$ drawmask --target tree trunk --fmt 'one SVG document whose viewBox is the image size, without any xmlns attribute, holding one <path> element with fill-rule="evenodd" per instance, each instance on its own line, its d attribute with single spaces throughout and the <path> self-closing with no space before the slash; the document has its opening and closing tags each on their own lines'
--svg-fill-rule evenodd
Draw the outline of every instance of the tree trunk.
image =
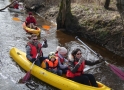
<svg viewBox="0 0 124 90">
<path fill-rule="evenodd" d="M 104 7 L 105 9 L 109 9 L 110 1 L 111 0 L 106 0 L 105 3 Z"/>
<path fill-rule="evenodd" d="M 117 0 L 117 4 L 116 5 L 119 11 L 119 12 L 124 14 L 123 10 L 124 12 L 124 1 L 122 0 Z"/>
<path fill-rule="evenodd" d="M 61 0 L 61 3 L 58 15 L 57 20 L 57 29 L 67 29 L 67 25 L 70 21 L 71 17 L 72 19 L 71 8 L 71 0 Z"/>
<path fill-rule="evenodd" d="M 12 5 L 15 1 L 12 1 L 14 2 L 10 2 L 12 3 L 10 4 L 5 7 L 1 9 L 0 10 L 1 11 L 7 8 Z"/>
<path fill-rule="evenodd" d="M 110 1 L 111 0 L 106 0 L 105 3 L 104 7 L 105 9 L 109 9 Z"/>
<path fill-rule="evenodd" d="M 76 17 L 72 15 L 71 10 L 71 0 L 61 0 L 61 3 L 58 15 L 56 20 L 57 24 L 57 30 L 60 29 L 60 30 L 64 30 L 68 32 L 72 32 L 72 33 L 76 31 L 77 31 L 77 28 L 78 30 L 80 26 L 79 25 L 78 21 Z"/>
</svg>

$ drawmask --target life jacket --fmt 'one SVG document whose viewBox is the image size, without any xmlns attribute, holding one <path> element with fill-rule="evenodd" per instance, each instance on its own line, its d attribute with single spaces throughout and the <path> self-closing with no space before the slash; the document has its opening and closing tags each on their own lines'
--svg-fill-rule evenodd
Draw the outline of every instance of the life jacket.
<svg viewBox="0 0 124 90">
<path fill-rule="evenodd" d="M 36 21 L 34 17 L 27 17 L 26 20 L 27 21 L 26 25 L 30 25 L 28 24 L 33 23 L 35 26 L 36 22 Z"/>
<path fill-rule="evenodd" d="M 47 59 L 45 59 L 44 62 L 47 62 L 49 66 L 49 69 L 52 69 L 57 68 L 58 64 L 58 59 L 57 59 L 53 62 Z"/>
<path fill-rule="evenodd" d="M 42 50 L 41 50 L 42 46 L 39 42 L 38 47 L 37 49 L 36 46 L 33 45 L 29 42 L 26 44 L 29 45 L 31 49 L 30 54 L 32 58 L 36 58 L 37 53 L 39 53 L 41 57 L 43 55 Z M 40 51 L 38 51 L 39 49 Z"/>
<path fill-rule="evenodd" d="M 62 58 L 57 54 L 59 53 L 54 54 L 57 56 L 63 66 L 64 63 L 64 58 Z"/>
<path fill-rule="evenodd" d="M 17 2 L 14 6 L 15 9 L 19 9 L 19 4 Z"/>
<path fill-rule="evenodd" d="M 85 61 L 83 61 L 79 67 L 77 71 L 78 72 L 73 73 L 69 70 L 68 69 L 66 75 L 68 78 L 72 78 L 76 76 L 81 76 L 79 75 L 83 74 L 84 67 L 85 65 Z M 75 65 L 79 62 L 74 62 L 74 66 Z"/>
</svg>

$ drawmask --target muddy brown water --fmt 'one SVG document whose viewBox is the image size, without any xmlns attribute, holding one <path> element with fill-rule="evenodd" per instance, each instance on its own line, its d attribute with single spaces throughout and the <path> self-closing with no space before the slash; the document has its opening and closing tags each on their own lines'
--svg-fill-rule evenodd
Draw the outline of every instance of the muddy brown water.
<svg viewBox="0 0 124 90">
<path fill-rule="evenodd" d="M 12 20 L 13 17 L 15 13 L 13 12 L 9 12 L 7 9 L 2 12 L 0 12 L 0 54 L 0 90 L 31 90 L 24 84 L 20 84 L 18 83 L 21 77 L 22 77 L 27 73 L 9 56 L 9 52 L 12 47 L 15 47 L 25 52 L 25 46 L 28 40 L 27 38 L 28 34 L 23 30 L 22 25 L 23 22 L 20 21 L 16 21 Z M 43 48 L 44 54 L 46 57 L 50 51 L 55 51 L 57 46 L 60 45 L 60 46 L 64 46 L 69 50 L 69 54 L 74 48 L 81 48 L 84 56 L 87 60 L 91 60 L 91 61 L 99 59 L 97 57 L 86 48 L 80 42 L 75 39 L 75 36 L 66 34 L 57 30 L 55 25 L 51 25 L 50 32 L 48 33 L 44 33 L 46 32 L 42 29 L 43 30 L 41 34 L 41 36 L 39 40 L 42 42 L 42 38 L 46 38 L 48 41 L 48 43 L 49 47 L 44 49 Z M 109 69 L 111 68 L 107 67 L 104 63 L 99 64 L 94 66 L 86 66 L 85 71 L 87 73 L 91 73 L 95 76 L 96 80 L 106 85 L 114 90 L 124 90 L 124 81 L 122 80 Z M 124 58 L 118 56 L 108 51 L 104 48 L 90 42 L 82 38 L 80 39 L 84 42 L 95 51 L 98 53 L 99 53 L 109 62 L 115 65 L 119 68 L 124 71 Z M 57 89 L 41 81 L 34 77 L 32 77 L 32 81 L 39 85 L 35 90 L 55 90 Z M 49 23 L 38 16 L 34 15 L 37 19 L 39 25 L 41 25 L 45 24 L 50 25 L 50 23 Z M 3 8 L 4 6 L 9 4 L 10 3 L 6 0 L 2 0 L 4 1 L 0 1 L 0 8 Z M 23 20 L 24 20 L 27 14 L 18 14 L 20 19 Z"/>
</svg>

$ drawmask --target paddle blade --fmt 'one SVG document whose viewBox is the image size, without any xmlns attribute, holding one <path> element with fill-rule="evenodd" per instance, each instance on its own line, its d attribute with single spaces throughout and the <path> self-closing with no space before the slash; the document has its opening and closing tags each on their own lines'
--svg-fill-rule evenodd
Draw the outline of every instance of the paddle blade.
<svg viewBox="0 0 124 90">
<path fill-rule="evenodd" d="M 15 21 L 20 21 L 20 19 L 16 17 L 11 18 Z"/>
<path fill-rule="evenodd" d="M 117 75 L 123 80 L 124 80 L 124 72 L 123 72 L 118 68 L 115 66 L 110 64 L 109 66 L 113 72 Z"/>
<path fill-rule="evenodd" d="M 31 69 L 30 71 L 26 73 L 26 74 L 22 79 L 22 83 L 23 83 L 29 80 L 29 79 L 31 75 Z"/>
<path fill-rule="evenodd" d="M 42 29 L 43 28 L 47 30 L 51 29 L 50 28 L 50 26 L 46 25 L 42 25 Z"/>
</svg>

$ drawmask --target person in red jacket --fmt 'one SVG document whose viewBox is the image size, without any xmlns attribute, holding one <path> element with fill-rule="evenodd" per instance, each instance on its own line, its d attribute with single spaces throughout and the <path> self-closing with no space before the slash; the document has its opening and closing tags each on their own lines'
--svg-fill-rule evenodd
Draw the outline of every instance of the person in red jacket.
<svg viewBox="0 0 124 90">
<path fill-rule="evenodd" d="M 48 57 L 44 57 L 43 54 L 42 48 L 47 48 L 48 47 L 47 40 L 45 39 L 43 39 L 43 43 L 42 44 L 38 41 L 37 36 L 36 34 L 32 34 L 30 39 L 31 40 L 27 42 L 26 47 L 26 55 L 27 59 L 31 62 L 34 62 L 35 60 L 35 64 L 39 66 L 41 65 L 42 61 L 46 59 Z"/>
<path fill-rule="evenodd" d="M 29 16 L 27 17 L 25 22 L 27 27 L 34 29 L 37 29 L 36 22 L 36 20 L 32 13 L 33 12 L 29 12 Z"/>
<path fill-rule="evenodd" d="M 17 0 L 14 5 L 15 10 L 16 9 L 19 9 L 19 4 Z"/>
<path fill-rule="evenodd" d="M 12 1 L 14 2 L 10 7 L 10 8 L 19 9 L 19 1 L 18 0 L 14 0 L 16 1 Z"/>
<path fill-rule="evenodd" d="M 72 51 L 70 56 L 69 57 L 68 69 L 66 74 L 67 78 L 82 84 L 90 85 L 95 87 L 99 87 L 98 86 L 94 77 L 92 74 L 84 74 L 83 70 L 84 70 L 85 65 L 94 65 L 99 63 L 103 61 L 101 56 L 100 60 L 95 61 L 93 62 L 86 60 L 82 57 L 82 53 L 80 49 L 78 48 L 77 48 Z"/>
</svg>

